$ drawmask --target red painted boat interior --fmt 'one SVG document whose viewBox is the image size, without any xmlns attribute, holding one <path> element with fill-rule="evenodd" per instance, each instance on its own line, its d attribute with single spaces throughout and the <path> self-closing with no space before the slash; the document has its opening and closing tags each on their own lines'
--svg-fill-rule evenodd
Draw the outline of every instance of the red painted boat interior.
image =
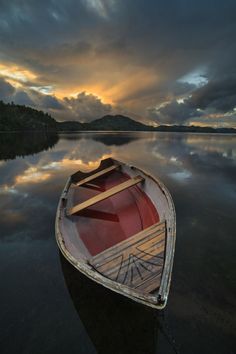
<svg viewBox="0 0 236 354">
<path fill-rule="evenodd" d="M 157 211 L 150 199 L 141 189 L 139 185 L 135 185 L 102 201 L 99 202 L 88 208 L 83 210 L 79 214 L 72 217 L 73 221 L 75 222 L 81 239 L 88 250 L 93 256 L 114 245 L 132 236 L 155 223 L 159 221 L 159 216 Z M 125 174 L 120 171 L 114 171 L 109 174 L 99 177 L 91 182 L 75 188 L 73 204 L 75 205 L 93 197 L 98 194 L 119 184 L 130 178 L 127 174 Z"/>
</svg>

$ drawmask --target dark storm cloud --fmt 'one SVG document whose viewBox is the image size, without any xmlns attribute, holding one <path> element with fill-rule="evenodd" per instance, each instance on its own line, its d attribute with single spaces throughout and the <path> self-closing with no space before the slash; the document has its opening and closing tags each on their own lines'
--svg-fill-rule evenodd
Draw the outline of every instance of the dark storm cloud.
<svg viewBox="0 0 236 354">
<path fill-rule="evenodd" d="M 209 82 L 208 84 L 200 88 L 194 92 L 190 101 L 196 107 L 201 109 L 212 108 L 218 111 L 223 112 L 228 112 L 236 107 L 236 74 L 235 76 L 225 77 L 220 80 L 220 79 Z"/>
<path fill-rule="evenodd" d="M 199 58 L 205 59 L 206 54 L 218 49 L 220 45 L 216 39 L 218 35 L 220 40 L 226 40 L 221 46 L 226 46 L 228 41 L 232 43 L 232 26 L 235 30 L 235 23 L 233 15 L 235 8 L 235 2 L 230 0 L 225 4 L 217 0 L 213 3 L 208 1 L 200 1 L 196 2 L 184 0 L 180 1 L 173 0 L 165 1 L 151 1 L 147 2 L 142 0 L 120 2 L 116 1 L 89 0 L 79 1 L 48 0 L 27 2 L 15 0 L 1 2 L 2 41 L 11 50 L 19 46 L 23 54 L 28 52 L 33 58 L 34 54 L 30 52 L 31 48 L 37 48 L 36 57 L 43 54 L 44 49 L 53 47 L 60 48 L 62 53 L 66 50 L 70 52 L 77 48 L 76 53 L 81 54 L 92 46 L 97 48 L 96 53 L 127 53 L 134 61 L 144 65 L 155 62 L 159 55 L 158 65 L 163 58 L 171 72 L 183 66 L 183 71 L 191 69 L 193 64 L 199 65 Z M 176 58 L 184 59 L 174 63 L 176 67 L 170 68 L 169 63 Z M 186 60 L 191 57 L 192 61 L 186 68 Z"/>
<path fill-rule="evenodd" d="M 2 100 L 6 100 L 13 95 L 15 91 L 14 87 L 7 82 L 2 78 L 0 78 L 0 99 Z"/>
<path fill-rule="evenodd" d="M 64 108 L 62 104 L 53 96 L 49 95 L 41 95 L 42 99 L 41 100 L 42 107 L 49 108 L 53 109 L 60 110 Z"/>
<path fill-rule="evenodd" d="M 177 101 L 173 101 L 170 103 L 164 106 L 157 109 L 153 108 L 149 108 L 149 116 L 152 120 L 161 124 L 165 123 L 166 124 L 183 124 L 189 119 L 193 117 L 197 117 L 202 115 L 202 113 L 193 108 L 187 100 L 182 103 L 178 103 Z"/>
<path fill-rule="evenodd" d="M 149 117 L 159 123 L 175 124 L 180 123 L 184 123 L 194 117 L 200 122 L 199 117 L 202 117 L 205 113 L 206 117 L 201 121 L 207 122 L 210 126 L 214 119 L 208 118 L 207 114 L 213 113 L 213 117 L 214 118 L 214 113 L 218 113 L 218 117 L 214 123 L 219 122 L 222 126 L 225 121 L 230 125 L 235 125 L 235 113 L 234 108 L 236 108 L 236 76 L 231 76 L 229 77 L 223 77 L 222 79 L 214 80 L 199 88 L 195 88 L 190 96 L 186 99 L 179 103 L 174 100 L 162 107 L 158 108 L 153 107 L 148 109 Z M 228 115 L 224 113 L 229 113 Z"/>
<path fill-rule="evenodd" d="M 65 108 L 62 103 L 60 103 L 58 99 L 54 96 L 46 94 L 43 94 L 34 90 L 31 90 L 30 93 L 35 105 L 37 105 L 43 109 L 48 110 L 46 109 L 58 110 L 62 110 Z"/>
<path fill-rule="evenodd" d="M 129 0 L 124 1 L 108 0 L 50 0 L 32 1 L 14 0 L 10 1 L 2 0 L 0 4 L 0 39 L 1 43 L 0 62 L 20 65 L 37 74 L 35 81 L 39 86 L 50 85 L 55 86 L 55 95 L 66 96 L 80 92 L 86 91 L 102 97 L 108 98 L 107 102 L 112 102 L 144 118 L 146 113 L 155 110 L 161 103 L 169 101 L 169 106 L 162 110 L 162 118 L 171 121 L 170 116 L 174 117 L 174 107 L 181 122 L 188 116 L 192 117 L 192 110 L 175 102 L 179 96 L 193 94 L 192 104 L 206 108 L 211 107 L 222 112 L 233 108 L 234 94 L 230 95 L 227 88 L 227 100 L 220 89 L 221 83 L 226 85 L 225 78 L 236 74 L 235 60 L 236 56 L 236 23 L 235 18 L 236 2 L 232 0 L 223 1 L 219 0 L 178 0 L 159 1 Z M 193 92 L 195 83 L 191 82 L 182 83 L 182 88 L 178 81 L 181 77 L 201 67 L 205 67 L 205 74 L 209 82 L 205 90 L 207 94 L 215 88 L 219 95 L 209 101 L 201 98 L 201 91 Z M 83 108 L 83 115 L 85 120 L 86 109 Z M 88 120 L 92 116 L 88 108 Z M 61 105 L 69 103 L 64 100 Z"/>
<path fill-rule="evenodd" d="M 170 92 L 168 93 L 171 94 L 176 97 L 176 96 L 180 96 L 184 95 L 188 93 L 188 94 L 196 90 L 196 85 L 185 82 L 174 82 L 170 84 L 166 87 L 166 92 Z"/>
<path fill-rule="evenodd" d="M 17 104 L 31 106 L 35 106 L 34 102 L 31 99 L 28 94 L 24 91 L 16 91 L 16 93 L 12 96 L 11 101 L 13 101 Z"/>
</svg>

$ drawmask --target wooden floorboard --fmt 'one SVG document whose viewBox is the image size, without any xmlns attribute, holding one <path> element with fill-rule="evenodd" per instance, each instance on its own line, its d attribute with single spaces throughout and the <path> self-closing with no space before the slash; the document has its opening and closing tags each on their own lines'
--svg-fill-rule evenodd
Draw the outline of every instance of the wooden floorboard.
<svg viewBox="0 0 236 354">
<path fill-rule="evenodd" d="M 116 275 L 118 271 L 121 273 L 125 272 L 129 262 L 129 257 L 131 250 L 131 249 L 127 248 L 125 255 L 123 252 L 122 257 L 123 257 L 122 261 L 122 265 L 120 265 L 120 263 L 116 258 L 107 262 L 106 262 L 101 266 L 99 266 L 99 271 L 101 272 L 105 271 L 107 275 L 107 276 L 111 276 L 115 273 Z M 134 255 L 132 253 L 132 255 L 137 261 L 141 259 L 142 262 L 148 262 L 155 257 L 155 261 L 153 261 L 157 264 L 162 264 L 163 262 L 163 258 L 159 257 L 159 253 L 163 255 L 163 251 L 165 246 L 165 242 L 163 241 L 162 241 L 155 250 L 155 254 L 151 254 L 146 252 L 141 251 L 137 248 Z M 164 234 L 161 234 L 162 237 L 164 237 Z M 120 259 L 121 255 L 119 255 Z"/>
<path fill-rule="evenodd" d="M 166 226 L 165 221 L 151 226 L 128 239 L 121 242 L 117 245 L 110 248 L 91 258 L 89 262 L 97 271 L 112 280 L 143 292 L 146 293 L 150 292 L 159 287 L 164 263 L 164 256 L 166 241 Z"/>
<path fill-rule="evenodd" d="M 116 253 L 118 254 L 122 252 L 122 253 L 132 245 L 136 244 L 141 245 L 146 241 L 153 237 L 157 237 L 160 234 L 165 231 L 166 226 L 165 225 L 165 220 L 164 222 L 160 222 L 153 225 L 152 225 L 146 229 L 141 231 L 135 235 L 123 241 L 116 245 L 115 245 L 93 257 L 93 262 L 99 264 L 100 262 L 104 263 L 105 260 L 109 260 L 110 256 L 112 259 Z"/>
<path fill-rule="evenodd" d="M 144 281 L 144 282 L 135 287 L 138 290 L 145 293 L 149 293 L 154 290 L 158 288 L 160 286 L 161 278 L 161 272 L 157 273 L 153 276 L 152 276 Z"/>
</svg>

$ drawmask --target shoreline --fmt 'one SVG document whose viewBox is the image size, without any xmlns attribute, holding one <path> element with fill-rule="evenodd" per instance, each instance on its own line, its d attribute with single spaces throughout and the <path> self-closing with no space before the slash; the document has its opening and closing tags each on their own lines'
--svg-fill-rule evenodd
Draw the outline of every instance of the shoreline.
<svg viewBox="0 0 236 354">
<path fill-rule="evenodd" d="M 57 134 L 70 134 L 77 133 L 75 134 L 82 133 L 99 133 L 97 134 L 105 133 L 109 134 L 124 133 L 180 133 L 187 134 L 185 133 L 195 134 L 199 134 L 228 135 L 236 135 L 236 129 L 235 132 L 229 132 L 213 131 L 215 132 L 207 131 L 186 131 L 162 130 L 49 130 L 17 130 L 15 131 L 0 131 L 0 134 L 7 134 L 11 133 L 18 134 L 23 133 L 21 134 L 30 133 L 36 133 Z"/>
</svg>

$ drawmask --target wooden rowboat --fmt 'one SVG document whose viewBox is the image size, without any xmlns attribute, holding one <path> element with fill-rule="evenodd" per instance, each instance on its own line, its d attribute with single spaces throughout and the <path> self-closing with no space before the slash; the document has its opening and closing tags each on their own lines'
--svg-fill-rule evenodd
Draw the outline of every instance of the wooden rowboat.
<svg viewBox="0 0 236 354">
<path fill-rule="evenodd" d="M 170 284 L 174 253 L 176 228 L 174 204 L 168 190 L 158 179 L 154 178 L 137 168 L 109 158 L 102 161 L 97 169 L 88 173 L 78 171 L 69 178 L 64 189 L 59 202 L 56 218 L 56 240 L 63 255 L 73 266 L 90 278 L 108 288 L 141 303 L 161 310 L 166 305 Z"/>
</svg>

